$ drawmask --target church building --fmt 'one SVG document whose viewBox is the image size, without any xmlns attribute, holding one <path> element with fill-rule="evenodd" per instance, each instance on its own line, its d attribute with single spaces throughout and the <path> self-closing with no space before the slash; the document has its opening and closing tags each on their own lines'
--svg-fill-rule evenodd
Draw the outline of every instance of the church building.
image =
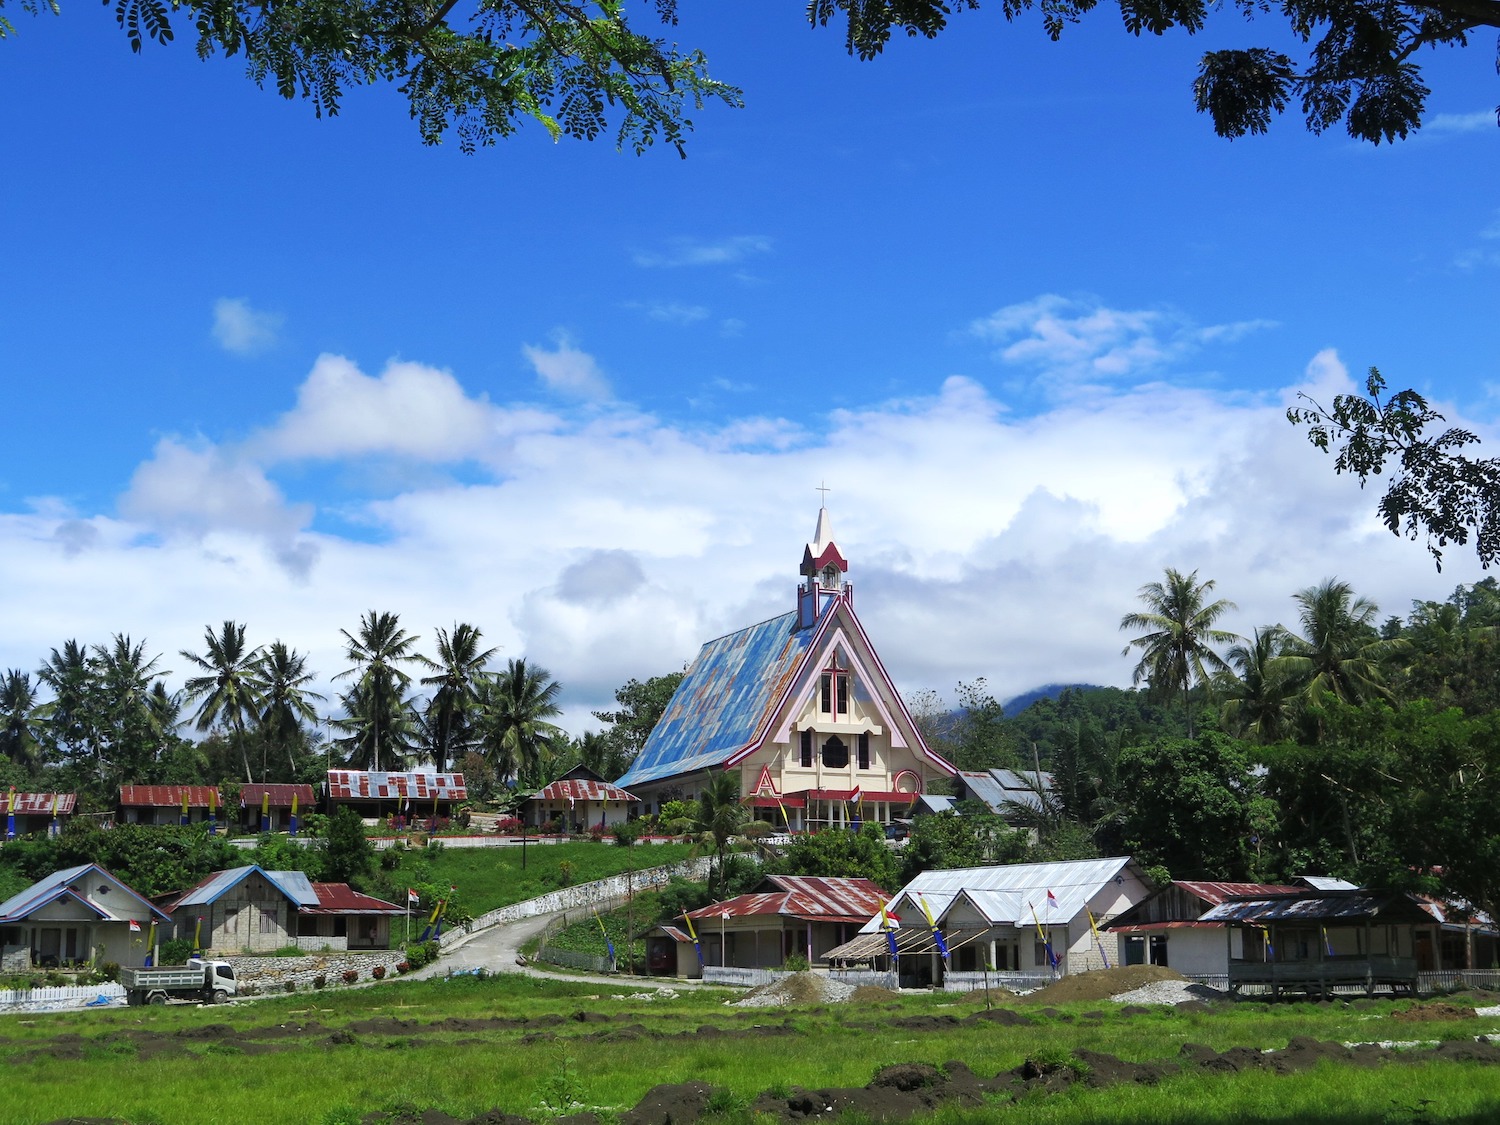
<svg viewBox="0 0 1500 1125">
<path fill-rule="evenodd" d="M 693 662 L 638 757 L 616 784 L 638 796 L 647 812 L 657 812 L 666 800 L 696 800 L 713 771 L 732 771 L 757 818 L 793 832 L 850 826 L 853 822 L 884 823 L 907 814 L 934 779 L 952 776 L 956 768 L 926 746 L 855 613 L 848 563 L 833 540 L 827 508 L 820 508 L 813 542 L 805 546 L 795 610 L 708 642 Z"/>
</svg>

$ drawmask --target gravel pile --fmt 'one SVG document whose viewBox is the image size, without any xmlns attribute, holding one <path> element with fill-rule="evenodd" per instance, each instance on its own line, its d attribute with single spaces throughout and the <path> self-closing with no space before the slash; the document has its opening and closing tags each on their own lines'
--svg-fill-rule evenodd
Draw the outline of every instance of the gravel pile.
<svg viewBox="0 0 1500 1125">
<path fill-rule="evenodd" d="M 758 986 L 739 999 L 729 1003 L 733 1006 L 752 1007 L 814 1006 L 823 1004 L 847 1002 L 856 991 L 855 986 L 809 972 L 787 974 L 786 978 Z"/>
<path fill-rule="evenodd" d="M 1111 997 L 1114 1001 L 1127 1004 L 1156 1005 L 1175 1005 L 1193 1001 L 1209 1002 L 1225 999 L 1226 993 L 1204 985 L 1182 980 L 1159 980 Z"/>
</svg>

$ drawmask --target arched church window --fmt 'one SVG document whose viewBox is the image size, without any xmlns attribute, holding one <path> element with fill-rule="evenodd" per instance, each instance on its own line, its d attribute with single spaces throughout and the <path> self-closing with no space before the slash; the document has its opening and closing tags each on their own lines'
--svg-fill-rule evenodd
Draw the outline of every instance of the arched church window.
<svg viewBox="0 0 1500 1125">
<path fill-rule="evenodd" d="M 842 769 L 848 766 L 850 757 L 848 746 L 837 736 L 829 738 L 823 745 L 822 752 L 822 762 L 825 767 L 832 769 Z"/>
<path fill-rule="evenodd" d="M 838 718 L 849 714 L 849 674 L 847 670 L 839 668 L 835 665 L 822 673 L 820 681 L 820 713 Z"/>
</svg>

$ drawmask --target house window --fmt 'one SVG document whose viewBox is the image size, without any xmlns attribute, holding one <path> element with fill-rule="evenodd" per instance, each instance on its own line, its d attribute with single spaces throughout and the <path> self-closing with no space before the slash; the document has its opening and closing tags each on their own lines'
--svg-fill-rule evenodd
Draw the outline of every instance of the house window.
<svg viewBox="0 0 1500 1125">
<path fill-rule="evenodd" d="M 1167 935 L 1151 935 L 1149 941 L 1150 964 L 1164 967 L 1168 965 L 1168 940 Z"/>
<path fill-rule="evenodd" d="M 238 934 L 239 930 L 239 909 L 226 910 L 225 916 L 225 920 L 223 929 L 226 934 Z"/>
<path fill-rule="evenodd" d="M 1138 936 L 1126 937 L 1125 943 L 1124 962 L 1126 966 L 1145 964 L 1145 938 Z"/>
<path fill-rule="evenodd" d="M 849 750 L 847 746 L 842 740 L 835 736 L 828 739 L 824 744 L 822 750 L 822 761 L 824 766 L 830 769 L 842 769 L 847 767 L 849 763 Z"/>
<path fill-rule="evenodd" d="M 263 934 L 273 934 L 277 932 L 277 917 L 274 911 L 262 908 L 260 915 L 259 933 Z"/>
<path fill-rule="evenodd" d="M 857 765 L 860 770 L 869 770 L 870 764 L 869 733 L 863 732 L 857 736 Z"/>
<path fill-rule="evenodd" d="M 809 730 L 802 730 L 800 737 L 800 765 L 804 768 L 811 768 L 813 764 L 813 732 Z"/>
<path fill-rule="evenodd" d="M 1046 945 L 1044 942 L 1038 941 L 1034 943 L 1034 962 L 1036 966 L 1043 967 L 1050 967 L 1050 960 L 1048 956 Z"/>
<path fill-rule="evenodd" d="M 837 717 L 847 716 L 849 708 L 849 673 L 834 666 L 822 673 L 820 680 L 820 712 L 825 715 Z"/>
</svg>

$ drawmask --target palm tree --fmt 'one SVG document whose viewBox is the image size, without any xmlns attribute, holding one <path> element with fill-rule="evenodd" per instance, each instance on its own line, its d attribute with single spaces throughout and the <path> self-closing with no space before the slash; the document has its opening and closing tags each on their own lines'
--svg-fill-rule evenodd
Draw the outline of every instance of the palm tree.
<svg viewBox="0 0 1500 1125">
<path fill-rule="evenodd" d="M 9 669 L 0 683 L 0 755 L 26 770 L 35 770 L 41 763 L 41 744 L 38 736 L 42 726 L 41 709 L 30 675 L 15 669 Z"/>
<path fill-rule="evenodd" d="M 505 670 L 479 687 L 480 737 L 483 752 L 490 758 L 502 783 L 518 776 L 539 780 L 544 762 L 567 744 L 567 734 L 550 720 L 562 712 L 555 702 L 562 689 L 545 668 L 528 665 L 524 659 L 510 659 Z"/>
<path fill-rule="evenodd" d="M 1127 614 L 1121 619 L 1120 630 L 1145 630 L 1121 651 L 1128 656 L 1133 648 L 1141 650 L 1141 658 L 1133 672 L 1133 684 L 1148 681 L 1148 695 L 1164 702 L 1180 693 L 1186 713 L 1189 737 L 1194 737 L 1189 697 L 1192 686 L 1207 685 L 1215 673 L 1228 672 L 1230 668 L 1211 646 L 1232 644 L 1240 639 L 1236 634 L 1213 628 L 1216 621 L 1235 604 L 1225 599 L 1206 602 L 1216 583 L 1212 580 L 1197 583 L 1197 571 L 1184 575 L 1169 567 L 1165 573 L 1166 582 L 1153 582 L 1141 587 L 1137 598 L 1147 607 L 1146 611 Z"/>
<path fill-rule="evenodd" d="M 311 701 L 323 701 L 325 697 L 306 688 L 315 677 L 307 668 L 307 658 L 278 639 L 261 655 L 257 663 L 257 674 L 262 684 L 262 709 L 258 720 L 262 738 L 285 749 L 293 773 L 297 767 L 295 748 L 303 731 L 303 724 L 316 725 L 319 717 Z"/>
<path fill-rule="evenodd" d="M 726 859 L 735 839 L 764 835 L 775 830 L 772 826 L 755 820 L 742 801 L 738 772 L 719 771 L 708 775 L 693 815 L 671 827 L 690 836 L 696 847 L 713 852 L 716 863 L 716 896 L 722 898 L 727 888 L 728 872 Z"/>
<path fill-rule="evenodd" d="M 1263 744 L 1278 741 L 1288 733 L 1289 684 L 1283 658 L 1289 639 L 1286 631 L 1280 624 L 1256 629 L 1250 642 L 1237 644 L 1228 650 L 1227 659 L 1235 671 L 1220 678 L 1220 691 L 1226 698 L 1222 711 L 1222 722 L 1228 731 L 1252 738 Z"/>
<path fill-rule="evenodd" d="M 225 619 L 217 635 L 206 625 L 204 635 L 206 655 L 202 656 L 183 649 L 181 655 L 206 674 L 188 679 L 184 687 L 188 701 L 202 700 L 194 719 L 197 729 L 205 732 L 218 723 L 223 723 L 233 731 L 240 746 L 246 782 L 253 781 L 245 735 L 246 719 L 257 719 L 261 707 L 264 684 L 259 675 L 258 656 L 260 649 L 247 649 L 245 638 L 246 626 Z"/>
<path fill-rule="evenodd" d="M 157 670 L 158 655 L 147 659 L 144 652 L 145 642 L 133 644 L 129 635 L 115 634 L 109 647 L 94 645 L 92 664 L 99 701 L 99 755 L 101 774 L 104 762 L 108 761 L 122 778 L 141 778 L 154 765 L 162 747 L 162 729 L 151 699 L 155 685 L 164 673 Z"/>
<path fill-rule="evenodd" d="M 46 736 L 53 751 L 75 760 L 87 751 L 97 754 L 99 742 L 97 731 L 99 718 L 94 664 L 86 646 L 71 638 L 65 642 L 61 650 L 54 648 L 38 673 L 38 681 L 52 692 L 52 699 L 41 708 Z"/>
<path fill-rule="evenodd" d="M 1358 703 L 1370 698 L 1388 698 L 1380 662 L 1401 648 L 1404 642 L 1381 639 L 1373 625 L 1379 607 L 1367 598 L 1355 596 L 1349 583 L 1330 578 L 1296 593 L 1303 636 L 1289 636 L 1280 664 L 1305 703 L 1316 704 L 1331 697 L 1345 703 Z"/>
<path fill-rule="evenodd" d="M 341 629 L 346 641 L 346 656 L 354 665 L 334 678 L 339 679 L 353 675 L 359 676 L 354 691 L 344 697 L 348 721 L 356 719 L 356 711 L 348 709 L 351 700 L 359 707 L 358 719 L 374 725 L 370 731 L 360 732 L 356 741 L 367 746 L 371 769 L 380 770 L 383 749 L 394 740 L 396 732 L 382 725 L 388 722 L 398 721 L 405 708 L 404 697 L 412 679 L 400 665 L 420 660 L 420 655 L 412 650 L 417 638 L 400 627 L 398 615 L 371 610 L 362 617 L 358 638 Z"/>
<path fill-rule="evenodd" d="M 466 624 L 455 624 L 451 634 L 440 627 L 437 631 L 437 661 L 418 656 L 420 662 L 436 674 L 421 679 L 421 685 L 438 688 L 427 706 L 426 724 L 430 732 L 430 745 L 435 771 L 445 773 L 449 761 L 458 759 L 472 744 L 474 737 L 474 717 L 478 704 L 478 685 L 485 677 L 484 666 L 498 650 L 493 647 L 480 652 L 482 633 L 477 627 Z"/>
<path fill-rule="evenodd" d="M 421 740 L 422 716 L 409 702 L 393 692 L 381 694 L 373 690 L 366 680 L 360 679 L 338 698 L 345 716 L 331 720 L 333 726 L 344 733 L 345 737 L 333 740 L 343 751 L 345 763 L 349 768 L 366 770 L 403 769 L 409 765 Z"/>
</svg>

